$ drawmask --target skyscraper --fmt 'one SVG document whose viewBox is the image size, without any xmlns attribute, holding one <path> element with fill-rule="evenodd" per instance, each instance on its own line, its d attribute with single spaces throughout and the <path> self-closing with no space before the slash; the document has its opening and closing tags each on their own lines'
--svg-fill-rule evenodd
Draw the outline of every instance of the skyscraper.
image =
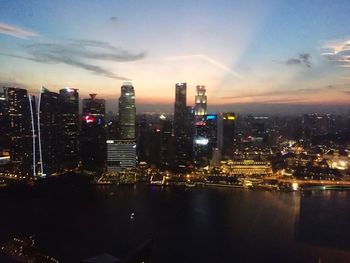
<svg viewBox="0 0 350 263">
<path fill-rule="evenodd" d="M 173 141 L 172 128 L 172 124 L 171 120 L 169 120 L 163 115 L 161 115 L 160 118 L 161 129 L 160 148 L 160 162 L 162 166 L 167 167 L 171 166 L 172 165 L 173 157 Z"/>
<path fill-rule="evenodd" d="M 119 118 L 120 130 L 120 134 L 119 138 L 125 140 L 135 140 L 135 124 L 136 116 L 135 99 L 135 95 L 134 88 L 130 82 L 125 82 L 121 88 L 121 94 L 119 100 Z"/>
<path fill-rule="evenodd" d="M 130 168 L 136 168 L 136 145 L 135 141 L 129 140 L 107 140 L 107 172 L 119 172 L 125 169 Z"/>
<path fill-rule="evenodd" d="M 90 99 L 83 99 L 83 111 L 81 131 L 81 149 L 82 165 L 84 169 L 95 171 L 102 171 L 104 167 L 106 158 L 106 135 L 104 126 L 105 124 L 105 99 L 96 99 L 96 94 L 90 94 Z"/>
<path fill-rule="evenodd" d="M 218 119 L 216 114 L 211 114 L 209 115 L 197 116 L 195 124 L 194 150 L 194 158 L 197 164 L 201 166 L 205 166 L 209 164 L 212 158 L 214 148 L 217 148 L 217 119 Z"/>
<path fill-rule="evenodd" d="M 207 113 L 207 99 L 206 90 L 205 86 L 201 85 L 197 85 L 196 87 L 195 104 L 195 115 L 198 116 L 206 115 Z"/>
<path fill-rule="evenodd" d="M 39 97 L 38 104 L 38 129 L 39 155 L 40 169 L 38 172 L 41 176 L 50 175 L 58 173 L 61 167 L 62 157 L 62 149 L 63 145 L 60 144 L 61 132 L 60 113 L 59 94 L 51 91 L 42 86 Z"/>
<path fill-rule="evenodd" d="M 227 159 L 232 158 L 234 149 L 235 129 L 235 118 L 236 120 L 235 113 L 230 112 L 232 113 L 222 113 L 220 114 L 218 131 L 218 136 L 219 148 L 221 151 L 223 158 Z"/>
<path fill-rule="evenodd" d="M 73 88 L 67 87 L 59 91 L 60 105 L 61 110 L 60 111 L 61 127 L 62 131 L 61 138 L 61 144 L 63 147 L 63 164 L 64 168 L 69 169 L 73 169 L 77 167 L 79 162 L 80 157 L 79 140 L 79 97 L 78 90 Z"/>
<path fill-rule="evenodd" d="M 13 172 L 21 176 L 32 176 L 36 174 L 35 146 L 35 125 L 34 116 L 35 102 L 34 97 L 28 96 L 27 90 L 18 88 L 9 87 L 5 87 L 4 90 L 8 120 L 8 125 L 10 145 L 10 156 L 13 167 Z"/>
<path fill-rule="evenodd" d="M 4 152 L 8 152 L 9 150 L 10 143 L 9 136 L 9 119 L 6 99 L 5 94 L 6 93 L 1 92 L 0 95 L 0 143 L 0 156 Z"/>
<path fill-rule="evenodd" d="M 136 114 L 135 99 L 135 95 L 134 88 L 130 82 L 125 82 L 121 88 L 121 94 L 119 100 L 119 116 L 118 120 L 119 124 L 119 140 L 111 138 L 107 140 L 107 171 L 110 172 L 117 171 L 121 171 L 127 168 L 132 168 L 136 167 L 136 153 L 135 130 Z"/>
<path fill-rule="evenodd" d="M 175 93 L 174 116 L 174 125 L 175 147 L 175 164 L 177 168 L 183 168 L 191 161 L 192 155 L 192 135 L 191 116 L 192 114 L 191 109 L 186 106 L 186 91 L 187 87 L 186 83 L 177 83 L 175 87 Z"/>
</svg>

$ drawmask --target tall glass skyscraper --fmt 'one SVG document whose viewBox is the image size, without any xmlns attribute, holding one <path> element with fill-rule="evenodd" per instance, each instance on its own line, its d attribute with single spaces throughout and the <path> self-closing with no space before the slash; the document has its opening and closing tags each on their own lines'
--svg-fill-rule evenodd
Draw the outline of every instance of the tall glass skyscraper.
<svg viewBox="0 0 350 263">
<path fill-rule="evenodd" d="M 233 155 L 234 148 L 235 130 L 235 120 L 236 118 L 235 113 L 231 112 L 227 112 L 229 113 L 220 113 L 219 117 L 218 138 L 218 144 L 219 148 L 221 151 L 222 157 L 225 159 L 231 159 Z"/>
<path fill-rule="evenodd" d="M 194 151 L 194 159 L 197 165 L 204 166 L 208 165 L 212 158 L 213 154 L 213 149 L 217 148 L 217 127 L 218 119 L 216 114 L 208 114 L 210 115 L 197 116 L 197 119 L 195 123 Z"/>
<path fill-rule="evenodd" d="M 135 140 L 135 128 L 136 114 L 135 99 L 135 95 L 134 88 L 130 82 L 125 82 L 121 87 L 121 94 L 119 100 L 119 120 L 120 130 L 119 139 L 124 140 Z"/>
<path fill-rule="evenodd" d="M 201 85 L 197 85 L 196 87 L 195 104 L 195 115 L 198 116 L 206 115 L 207 113 L 207 99 L 206 90 L 205 86 Z"/>
<path fill-rule="evenodd" d="M 191 108 L 186 106 L 186 91 L 187 87 L 186 83 L 177 83 L 175 87 L 175 93 L 174 116 L 174 126 L 175 148 L 175 164 L 177 168 L 183 168 L 191 161 L 192 155 L 192 139 L 193 131 L 191 123 L 191 117 L 192 113 Z"/>
<path fill-rule="evenodd" d="M 10 144 L 9 135 L 9 120 L 6 97 L 5 98 L 5 93 L 1 92 L 0 95 L 0 136 L 0 156 L 2 156 L 6 154 L 7 157 L 9 157 L 9 148 Z"/>
<path fill-rule="evenodd" d="M 83 111 L 81 131 L 81 151 L 82 163 L 83 169 L 85 169 L 98 172 L 103 170 L 105 165 L 106 155 L 106 135 L 104 126 L 105 124 L 105 99 L 96 99 L 96 94 L 90 94 L 90 98 L 86 99 L 83 99 Z"/>
<path fill-rule="evenodd" d="M 35 112 L 35 98 L 28 95 L 27 90 L 13 87 L 5 87 L 4 91 L 6 103 L 8 125 L 10 145 L 10 157 L 14 173 L 15 173 L 21 176 L 32 176 L 36 174 L 35 168 L 36 170 L 35 150 L 36 146 L 35 139 L 35 121 L 33 112 Z"/>
<path fill-rule="evenodd" d="M 107 172 L 119 172 L 125 169 L 136 168 L 136 151 L 135 132 L 136 116 L 135 97 L 135 93 L 134 88 L 130 82 L 124 82 L 121 88 L 121 94 L 119 100 L 119 116 L 118 120 L 119 124 L 119 136 L 118 141 L 110 137 L 107 141 Z"/>
<path fill-rule="evenodd" d="M 66 169 L 73 169 L 77 167 L 80 158 L 79 139 L 79 97 L 78 90 L 73 88 L 67 87 L 59 91 L 60 105 L 61 109 L 60 114 L 62 133 L 61 138 L 61 144 L 63 147 L 63 164 Z"/>
<path fill-rule="evenodd" d="M 54 174 L 59 172 L 62 160 L 62 150 L 63 146 L 60 142 L 61 136 L 60 109 L 59 98 L 59 94 L 51 91 L 42 86 L 39 97 L 38 104 L 38 129 L 39 155 L 40 169 L 38 173 L 42 176 Z"/>
</svg>

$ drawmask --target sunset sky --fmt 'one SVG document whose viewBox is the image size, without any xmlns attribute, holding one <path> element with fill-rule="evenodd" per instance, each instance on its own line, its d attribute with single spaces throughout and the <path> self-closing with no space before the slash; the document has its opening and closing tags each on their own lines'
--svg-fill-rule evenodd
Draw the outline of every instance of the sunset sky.
<svg viewBox="0 0 350 263">
<path fill-rule="evenodd" d="M 131 80 L 135 88 L 137 103 L 142 104 L 173 104 L 175 82 L 188 82 L 188 103 L 193 105 L 195 86 L 199 84 L 206 86 L 210 105 L 251 103 L 274 104 L 350 104 L 350 1 L 319 1 L 273 1 L 268 0 L 244 1 L 221 0 L 205 1 L 160 0 L 118 1 L 86 0 L 78 1 L 0 0 L 0 85 L 13 85 L 26 88 L 35 93 L 43 85 L 53 92 L 67 86 L 78 88 L 83 99 L 90 93 L 98 93 L 98 97 L 113 101 L 118 98 L 123 80 Z"/>
</svg>

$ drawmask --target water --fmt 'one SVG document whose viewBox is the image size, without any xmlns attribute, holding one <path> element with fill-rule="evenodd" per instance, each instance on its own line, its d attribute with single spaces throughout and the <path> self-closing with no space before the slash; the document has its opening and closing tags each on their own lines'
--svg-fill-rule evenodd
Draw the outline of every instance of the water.
<svg viewBox="0 0 350 263">
<path fill-rule="evenodd" d="M 350 261 L 350 192 L 330 191 L 310 192 L 305 194 L 255 191 L 220 188 L 192 188 L 170 187 L 166 188 L 138 185 L 136 186 L 95 187 L 83 190 L 75 187 L 68 187 L 29 196 L 1 196 L 0 203 L 1 210 L 0 223 L 0 243 L 15 235 L 20 236 L 35 234 L 36 240 L 43 253 L 54 257 L 63 262 L 76 262 L 105 252 L 120 258 L 130 254 L 136 247 L 149 238 L 154 239 L 153 262 L 346 262 Z M 130 213 L 135 213 L 135 219 L 130 219 Z"/>
</svg>

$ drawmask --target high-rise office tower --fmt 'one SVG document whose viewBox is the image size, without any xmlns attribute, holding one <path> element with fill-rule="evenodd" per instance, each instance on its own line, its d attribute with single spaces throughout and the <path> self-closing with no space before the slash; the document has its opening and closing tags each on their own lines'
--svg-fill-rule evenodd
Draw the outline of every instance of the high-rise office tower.
<svg viewBox="0 0 350 263">
<path fill-rule="evenodd" d="M 136 114 L 135 99 L 135 95 L 134 88 L 130 82 L 125 82 L 121 88 L 121 94 L 119 100 L 119 116 L 120 134 L 119 138 L 125 140 L 135 140 L 135 126 Z"/>
<path fill-rule="evenodd" d="M 40 93 L 38 101 L 38 127 L 37 129 L 38 133 L 39 165 L 40 163 L 38 174 L 42 176 L 55 174 L 59 172 L 61 168 L 62 156 L 62 150 L 63 146 L 60 142 L 61 136 L 60 109 L 59 94 L 51 91 L 42 86 Z"/>
<path fill-rule="evenodd" d="M 232 113 L 221 113 L 219 117 L 218 136 L 219 150 L 220 148 L 222 156 L 224 159 L 228 159 L 232 158 L 234 149 L 235 141 L 235 118 L 236 120 L 235 113 L 230 112 Z"/>
<path fill-rule="evenodd" d="M 35 98 L 28 95 L 27 90 L 18 88 L 6 87 L 4 89 L 8 121 L 8 128 L 10 144 L 10 156 L 13 167 L 13 172 L 21 176 L 32 176 L 36 175 L 35 142 L 35 122 L 34 118 Z"/>
<path fill-rule="evenodd" d="M 119 100 L 119 115 L 118 119 L 119 127 L 119 139 L 117 140 L 112 138 L 107 140 L 107 172 L 116 171 L 121 171 L 127 168 L 132 168 L 136 167 L 136 153 L 135 130 L 136 114 L 135 99 L 135 95 L 134 88 L 130 82 L 125 82 L 121 88 L 121 94 Z"/>
<path fill-rule="evenodd" d="M 168 119 L 163 115 L 161 115 L 160 118 L 160 126 L 161 124 L 160 133 L 161 131 L 160 137 L 161 135 L 160 142 L 160 161 L 161 165 L 165 167 L 169 167 L 172 166 L 173 156 L 173 138 L 174 138 L 172 134 L 172 121 Z"/>
<path fill-rule="evenodd" d="M 96 99 L 96 94 L 90 94 L 90 99 L 83 99 L 82 121 L 81 132 L 81 151 L 82 163 L 83 169 L 94 171 L 102 171 L 105 165 L 106 155 L 106 135 L 104 126 L 105 124 L 105 99 Z"/>
<path fill-rule="evenodd" d="M 8 131 L 9 133 L 9 125 L 7 104 L 5 94 L 6 93 L 0 92 L 0 140 L 0 153 L 2 157 L 3 152 L 8 152 L 9 150 L 9 141 L 10 143 Z"/>
<path fill-rule="evenodd" d="M 152 165 L 160 165 L 160 125 L 157 119 L 147 118 L 147 114 L 137 115 L 137 154 L 139 162 L 145 162 Z"/>
<path fill-rule="evenodd" d="M 61 144 L 63 147 L 63 165 L 65 169 L 73 169 L 77 167 L 79 162 L 80 156 L 79 130 L 79 97 L 78 90 L 73 88 L 67 87 L 59 91 L 60 106 L 61 110 L 60 111 L 61 127 L 62 131 L 61 138 Z"/>
<path fill-rule="evenodd" d="M 192 115 L 192 110 L 186 106 L 186 91 L 187 87 L 186 83 L 177 83 L 175 87 L 175 93 L 174 116 L 174 126 L 175 148 L 175 164 L 177 168 L 184 168 L 191 161 L 192 155 L 192 127 L 191 123 Z"/>
<path fill-rule="evenodd" d="M 303 117 L 302 122 L 303 134 L 303 138 L 305 142 L 311 142 L 313 138 L 314 137 L 320 135 L 324 135 L 330 132 L 335 123 L 334 116 L 329 114 L 320 114 L 314 113 L 312 114 L 305 114 Z"/>
<path fill-rule="evenodd" d="M 135 141 L 129 140 L 107 140 L 107 172 L 119 172 L 125 169 L 136 168 L 136 145 Z"/>
<path fill-rule="evenodd" d="M 246 119 L 246 125 L 245 125 L 248 129 L 247 134 L 252 139 L 250 139 L 252 143 L 257 144 L 264 144 L 268 142 L 268 129 L 269 117 L 263 116 L 255 116 L 249 115 Z"/>
<path fill-rule="evenodd" d="M 216 114 L 208 114 L 210 115 L 197 116 L 195 124 L 194 150 L 194 159 L 197 165 L 201 166 L 205 166 L 209 164 L 212 158 L 213 154 L 213 149 L 217 148 L 217 127 L 218 119 Z"/>
<path fill-rule="evenodd" d="M 206 115 L 207 113 L 207 99 L 206 90 L 205 86 L 201 85 L 197 85 L 196 87 L 195 104 L 195 115 L 198 116 Z"/>
</svg>

